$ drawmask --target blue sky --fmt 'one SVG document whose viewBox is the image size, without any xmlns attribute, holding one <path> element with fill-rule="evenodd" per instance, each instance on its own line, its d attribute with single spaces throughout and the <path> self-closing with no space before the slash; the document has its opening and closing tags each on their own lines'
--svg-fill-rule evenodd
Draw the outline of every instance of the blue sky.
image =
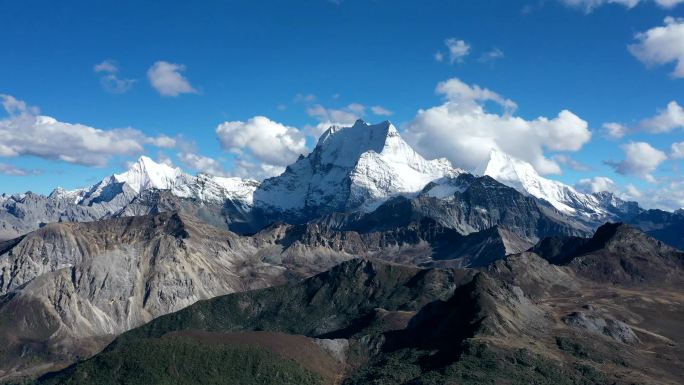
<svg viewBox="0 0 684 385">
<path fill-rule="evenodd" d="M 684 79 L 674 69 L 684 58 L 684 5 L 663 0 L 395 1 L 386 0 L 232 1 L 181 2 L 177 1 L 27 1 L 0 1 L 3 46 L 0 64 L 0 94 L 14 98 L 13 111 L 0 112 L 0 173 L 29 175 L 0 175 L 1 190 L 10 193 L 29 190 L 46 193 L 59 184 L 67 189 L 85 186 L 125 167 L 125 163 L 144 153 L 158 159 L 166 158 L 187 170 L 262 177 L 284 165 L 292 154 L 312 145 L 319 125 L 360 116 L 371 122 L 389 119 L 411 138 L 426 157 L 443 156 L 450 148 L 433 148 L 432 143 L 474 134 L 455 125 L 440 126 L 418 113 L 451 103 L 485 109 L 503 130 L 513 117 L 527 123 L 540 139 L 531 140 L 531 148 L 503 148 L 532 163 L 541 171 L 568 184 L 599 176 L 612 179 L 610 189 L 653 206 L 654 191 L 669 196 L 682 185 L 681 161 L 671 144 L 684 141 L 677 108 L 684 103 Z M 565 109 L 587 124 L 585 131 L 575 124 L 577 137 L 549 139 L 536 119 L 541 116 L 553 121 Z M 81 129 L 43 144 L 31 142 L 50 131 L 52 122 L 39 124 L 24 115 L 53 117 L 59 123 L 82 124 Z M 436 93 L 436 86 L 450 79 L 456 79 L 470 91 Z M 72 147 L 85 127 L 102 130 L 81 140 L 105 140 L 101 147 L 83 144 Z M 463 158 L 459 153 L 459 139 L 449 158 L 458 166 L 466 167 L 480 158 Z M 608 136 L 604 123 L 620 123 L 627 133 L 618 138 Z M 667 122 L 657 125 L 652 118 L 675 101 Z M 482 146 L 505 146 L 494 129 Z M 646 34 L 659 27 L 669 36 L 664 42 Z M 501 104 L 505 98 L 518 107 L 508 115 Z M 107 140 L 117 143 L 123 137 L 132 147 L 115 149 Z M 271 132 L 272 147 L 261 149 L 257 145 Z M 222 132 L 231 137 L 217 135 L 218 125 L 240 121 Z M 478 89 L 497 94 L 499 99 L 470 92 Z M 21 139 L 2 132 L 3 123 L 6 131 L 28 133 Z M 667 205 L 671 209 L 684 204 L 683 195 Z M 267 125 L 249 120 L 256 116 L 268 117 Z M 251 129 L 259 132 L 249 138 L 235 139 Z M 585 181 L 581 188 L 600 188 Z M 282 148 L 277 158 L 267 154 Z M 431 128 L 423 134 L 423 123 Z"/>
</svg>

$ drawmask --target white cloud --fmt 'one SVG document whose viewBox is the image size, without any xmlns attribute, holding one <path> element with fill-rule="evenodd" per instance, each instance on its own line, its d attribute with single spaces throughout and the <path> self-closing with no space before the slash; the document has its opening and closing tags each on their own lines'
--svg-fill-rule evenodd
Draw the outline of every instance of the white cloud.
<svg viewBox="0 0 684 385">
<path fill-rule="evenodd" d="M 592 12 L 594 9 L 607 4 L 618 4 L 626 7 L 630 9 L 643 2 L 646 2 L 650 0 L 559 0 L 570 7 L 582 9 L 588 13 Z M 662 8 L 670 9 L 683 2 L 684 0 L 653 0 L 652 2 Z"/>
<path fill-rule="evenodd" d="M 671 144 L 671 152 L 670 157 L 674 159 L 684 159 L 684 142 L 680 142 L 676 143 Z"/>
<path fill-rule="evenodd" d="M 472 109 L 480 106 L 480 102 L 492 101 L 504 107 L 507 113 L 514 112 L 517 108 L 516 103 L 509 99 L 503 97 L 495 92 L 477 85 L 469 85 L 457 78 L 452 78 L 437 84 L 436 92 L 443 95 L 449 100 L 455 102 L 466 110 Z"/>
<path fill-rule="evenodd" d="M 641 192 L 633 186 L 627 186 L 627 191 L 625 194 L 632 198 L 632 200 L 637 200 L 642 207 L 649 208 L 654 208 L 666 210 L 676 210 L 684 207 L 684 179 L 676 179 L 659 183 L 657 187 L 648 189 Z"/>
<path fill-rule="evenodd" d="M 390 116 L 394 113 L 393 112 L 381 106 L 377 105 L 378 106 L 372 106 L 371 109 L 372 113 L 378 116 Z"/>
<path fill-rule="evenodd" d="M 151 144 L 157 147 L 164 148 L 171 148 L 176 147 L 177 143 L 176 139 L 165 135 L 161 135 L 159 136 L 146 139 L 146 143 Z"/>
<path fill-rule="evenodd" d="M 645 142 L 631 142 L 621 146 L 625 154 L 625 159 L 620 162 L 605 162 L 609 165 L 614 168 L 617 173 L 625 175 L 634 175 L 644 179 L 650 182 L 656 182 L 652 174 L 657 168 L 667 157 L 665 153 L 653 147 L 649 144 Z"/>
<path fill-rule="evenodd" d="M 115 73 L 119 70 L 117 65 L 113 61 L 109 60 L 104 60 L 103 62 L 96 64 L 93 68 L 93 70 L 97 73 L 103 72 L 108 73 Z"/>
<path fill-rule="evenodd" d="M 602 124 L 603 129 L 607 136 L 615 139 L 619 139 L 625 136 L 628 131 L 627 127 L 619 123 L 615 122 L 610 122 Z"/>
<path fill-rule="evenodd" d="M 678 128 L 684 128 L 684 110 L 676 101 L 671 101 L 664 110 L 660 110 L 657 115 L 651 118 L 641 121 L 640 126 L 649 133 L 666 133 Z M 681 43 L 684 44 L 684 39 Z"/>
<path fill-rule="evenodd" d="M 221 143 L 223 149 L 238 156 L 247 161 L 270 166 L 286 166 L 296 160 L 299 155 L 308 152 L 304 135 L 297 129 L 271 120 L 263 116 L 256 116 L 244 122 L 240 121 L 224 122 L 217 127 L 216 132 Z"/>
<path fill-rule="evenodd" d="M 471 46 L 463 40 L 461 40 L 454 38 L 450 38 L 445 40 L 444 44 L 446 45 L 448 51 L 450 63 L 452 64 L 456 62 L 462 62 L 465 57 L 469 55 Z"/>
<path fill-rule="evenodd" d="M 157 61 L 148 70 L 147 75 L 151 85 L 163 96 L 177 96 L 186 93 L 196 93 L 198 92 L 181 73 L 186 69 L 185 65 L 166 62 L 167 61 Z"/>
<path fill-rule="evenodd" d="M 603 191 L 612 192 L 618 192 L 619 188 L 617 184 L 611 179 L 607 177 L 599 176 L 591 178 L 587 178 L 579 180 L 575 185 L 576 189 L 583 192 L 588 193 L 605 192 Z"/>
<path fill-rule="evenodd" d="M 665 109 L 659 110 L 655 116 L 641 120 L 638 124 L 633 127 L 628 127 L 622 124 L 614 122 L 604 123 L 603 129 L 607 136 L 613 138 L 618 139 L 624 137 L 625 135 L 637 132 L 646 132 L 654 134 L 668 133 L 676 129 L 684 128 L 684 110 L 675 100 L 668 103 Z"/>
<path fill-rule="evenodd" d="M 590 170 L 590 167 L 580 162 L 575 160 L 568 156 L 563 154 L 557 154 L 552 157 L 553 160 L 576 171 L 586 171 Z"/>
<path fill-rule="evenodd" d="M 295 95 L 294 101 L 298 103 L 302 102 L 307 103 L 313 102 L 317 99 L 316 95 L 312 94 L 304 94 L 298 93 L 300 94 Z"/>
<path fill-rule="evenodd" d="M 365 115 L 365 106 L 358 103 L 353 103 L 349 105 L 341 108 L 327 108 L 319 104 L 308 107 L 306 110 L 307 115 L 318 120 L 318 124 L 314 125 L 307 125 L 304 129 L 307 134 L 317 138 L 332 125 L 347 126 L 353 125 L 354 122 Z"/>
<path fill-rule="evenodd" d="M 27 169 L 4 163 L 0 163 L 0 174 L 10 176 L 27 176 L 38 175 L 42 173 L 40 170 L 32 169 Z"/>
<path fill-rule="evenodd" d="M 636 35 L 637 43 L 628 46 L 630 52 L 638 59 L 642 62 L 648 65 L 661 65 L 669 63 L 676 63 L 675 69 L 671 76 L 679 78 L 684 77 L 684 19 L 676 19 L 668 16 L 664 21 L 664 25 L 652 28 Z"/>
<path fill-rule="evenodd" d="M 498 149 L 531 163 L 541 173 L 561 173 L 560 165 L 555 161 L 546 157 L 543 151 L 577 151 L 592 138 L 586 122 L 568 110 L 563 110 L 554 118 L 539 117 L 530 121 L 511 115 L 516 106 L 514 102 L 488 89 L 474 85 L 470 86 L 457 79 L 451 79 L 437 85 L 437 92 L 444 95 L 446 99 L 444 104 L 419 111 L 417 115 L 407 128 L 406 137 L 419 151 L 431 158 L 445 157 L 451 160 L 456 166 L 471 170 L 481 166 L 487 160 L 492 149 Z M 506 112 L 501 114 L 487 112 L 484 105 L 488 101 L 492 101 L 502 106 Z"/>
<path fill-rule="evenodd" d="M 229 176 L 229 173 L 225 169 L 221 162 L 213 158 L 208 157 L 193 153 L 182 152 L 177 155 L 183 164 L 199 172 L 211 175 L 220 176 Z"/>
<path fill-rule="evenodd" d="M 684 3 L 684 0 L 655 0 L 656 4 L 657 4 L 662 7 L 668 9 L 672 8 L 682 3 Z"/>
<path fill-rule="evenodd" d="M 232 174 L 236 176 L 244 178 L 257 179 L 257 180 L 279 175 L 285 170 L 285 167 L 261 163 L 238 158 L 236 162 Z"/>
<path fill-rule="evenodd" d="M 38 109 L 7 95 L 0 95 L 0 99 L 9 116 L 0 121 L 0 156 L 7 157 L 14 157 L 24 155 L 30 155 L 43 158 L 90 166 L 104 166 L 112 156 L 123 155 L 137 155 L 143 152 L 145 144 L 154 144 L 155 138 L 150 138 L 140 131 L 130 128 L 104 130 L 81 124 L 76 124 L 61 122 L 51 117 L 37 114 Z"/>
<path fill-rule="evenodd" d="M 503 58 L 504 57 L 504 53 L 500 49 L 495 47 L 491 50 L 482 54 L 479 58 L 478 61 L 483 62 L 483 63 L 495 61 Z"/>
<path fill-rule="evenodd" d="M 347 125 L 352 124 L 363 115 L 364 109 L 357 106 L 351 109 L 352 105 L 338 109 L 332 108 L 326 108 L 319 104 L 307 108 L 306 111 L 309 116 L 316 118 L 320 122 L 324 122 L 332 124 Z"/>
<path fill-rule="evenodd" d="M 2 105 L 6 112 L 11 115 L 39 114 L 39 108 L 35 107 L 28 106 L 26 102 L 17 99 L 13 96 L 4 94 L 0 94 L 0 100 L 2 100 Z"/>
<path fill-rule="evenodd" d="M 100 82 L 102 86 L 106 91 L 119 94 L 124 93 L 130 90 L 136 81 L 135 79 L 131 79 L 119 78 L 118 75 L 119 69 L 115 62 L 110 60 L 107 60 L 95 65 L 93 69 L 96 73 L 100 74 Z"/>
<path fill-rule="evenodd" d="M 435 61 L 440 62 L 442 62 L 444 59 L 444 54 L 442 52 L 438 51 L 434 54 Z"/>
</svg>

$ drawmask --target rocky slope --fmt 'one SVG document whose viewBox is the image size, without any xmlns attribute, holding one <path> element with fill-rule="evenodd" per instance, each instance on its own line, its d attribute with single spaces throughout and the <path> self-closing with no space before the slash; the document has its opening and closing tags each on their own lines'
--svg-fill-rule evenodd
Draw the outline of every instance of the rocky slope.
<svg viewBox="0 0 684 385">
<path fill-rule="evenodd" d="M 51 224 L 20 238 L 0 243 L 0 312 L 0 339 L 3 345 L 0 369 L 4 377 L 40 372 L 54 365 L 64 365 L 95 352 L 114 336 L 159 316 L 182 308 L 202 299 L 233 292 L 268 286 L 312 275 L 345 260 L 358 257 L 375 258 L 422 266 L 483 266 L 512 252 L 511 247 L 520 248 L 519 239 L 501 226 L 464 236 L 427 218 L 385 231 L 356 232 L 336 230 L 313 223 L 298 225 L 274 224 L 251 236 L 238 235 L 207 224 L 190 215 L 164 212 L 153 215 L 113 219 L 88 223 L 67 223 Z"/>
<path fill-rule="evenodd" d="M 86 223 L 66 223 L 49 225 L 20 239 L 13 245 L 5 245 L 0 261 L 0 288 L 5 295 L 0 302 L 0 340 L 3 346 L 1 362 L 5 377 L 16 370 L 40 370 L 42 365 L 69 363 L 75 358 L 89 355 L 101 348 L 107 341 L 122 332 L 163 314 L 183 308 L 199 300 L 223 294 L 282 283 L 288 279 L 288 269 L 281 264 L 270 263 L 258 257 L 259 248 L 253 238 L 246 238 L 202 223 L 190 217 L 167 213 L 155 216 L 136 217 Z M 324 269 L 311 261 L 307 274 Z"/>
<path fill-rule="evenodd" d="M 504 228 L 524 241 L 515 252 L 522 251 L 542 238 L 555 234 L 572 235 L 588 235 L 592 233 L 589 227 L 558 211 L 547 203 L 525 195 L 487 176 L 478 177 L 465 173 L 453 178 L 446 178 L 429 184 L 414 198 L 398 197 L 390 199 L 369 213 L 332 214 L 313 221 L 338 229 L 347 229 L 361 232 L 380 231 L 404 226 L 408 223 L 426 218 L 432 219 L 441 225 L 465 235 L 499 226 Z"/>
<path fill-rule="evenodd" d="M 544 241 L 532 249 L 549 261 L 570 266 L 582 276 L 602 282 L 625 285 L 629 284 L 654 286 L 663 285 L 681 285 L 684 281 L 684 252 L 674 248 L 652 237 L 629 225 L 618 223 L 609 223 L 600 227 L 591 239 L 579 240 L 575 238 L 557 238 L 554 242 L 557 247 L 548 247 L 550 241 Z"/>
<path fill-rule="evenodd" d="M 653 307 L 654 294 L 647 291 L 623 300 L 614 300 L 621 288 L 596 288 L 595 282 L 576 276 L 573 268 L 554 266 L 533 254 L 521 254 L 498 262 L 482 273 L 470 270 L 436 269 L 423 270 L 371 261 L 353 260 L 299 283 L 225 296 L 201 302 L 123 334 L 101 353 L 89 360 L 40 379 L 38 383 L 83 383 L 94 380 L 103 383 L 143 383 L 144 378 L 161 378 L 163 382 L 187 376 L 190 368 L 175 364 L 173 353 L 190 342 L 200 347 L 208 345 L 197 337 L 197 330 L 215 340 L 230 339 L 237 335 L 255 333 L 277 333 L 311 339 L 327 350 L 320 357 L 337 356 L 339 360 L 336 382 L 321 368 L 309 367 L 314 383 L 374 384 L 480 384 L 485 383 L 534 384 L 677 384 L 682 380 L 683 361 L 680 348 L 674 341 L 681 341 L 681 333 L 673 326 L 682 318 L 683 298 L 675 292 L 661 291 L 670 304 L 658 315 L 667 322 L 653 323 L 645 316 Z M 145 346 L 164 346 L 153 366 L 140 367 L 134 363 L 147 358 L 139 353 Z M 206 349 L 185 356 L 208 354 L 203 360 L 212 360 L 216 353 Z M 208 382 L 224 383 L 220 377 L 202 374 Z M 231 369 L 240 360 L 231 357 L 222 364 Z M 304 367 L 307 359 L 293 358 L 292 362 Z M 284 357 L 275 348 L 266 347 L 267 352 Z M 254 339 L 249 345 L 261 349 L 265 347 Z M 527 287 L 544 289 L 527 294 Z M 172 364 L 177 372 L 166 370 Z M 255 376 L 245 381 L 258 381 Z"/>
<path fill-rule="evenodd" d="M 681 250 L 684 250 L 684 209 L 677 210 L 673 212 L 652 209 L 644 211 L 636 215 L 628 217 L 624 221 L 646 232 L 652 236 L 664 242 Z"/>
</svg>

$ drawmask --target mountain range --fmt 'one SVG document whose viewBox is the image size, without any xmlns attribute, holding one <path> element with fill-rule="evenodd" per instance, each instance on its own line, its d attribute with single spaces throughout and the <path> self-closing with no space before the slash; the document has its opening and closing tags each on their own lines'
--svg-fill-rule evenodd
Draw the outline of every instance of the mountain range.
<svg viewBox="0 0 684 385">
<path fill-rule="evenodd" d="M 383 204 L 398 198 L 426 201 L 430 197 L 440 202 L 452 201 L 455 194 L 463 194 L 473 180 L 487 176 L 499 183 L 489 183 L 488 188 L 498 188 L 499 184 L 511 187 L 524 196 L 536 198 L 538 206 L 550 217 L 586 234 L 607 221 L 625 221 L 640 226 L 657 211 L 641 209 L 636 202 L 627 202 L 608 192 L 585 194 L 559 182 L 543 178 L 527 163 L 495 150 L 478 174 L 470 174 L 451 165 L 447 159 L 426 160 L 406 143 L 392 124 L 387 122 L 371 126 L 360 120 L 350 127 L 333 126 L 324 133 L 311 153 L 298 159 L 280 175 L 260 182 L 248 179 L 216 177 L 203 174 L 192 176 L 170 166 L 143 156 L 124 173 L 112 175 L 90 187 L 69 191 L 57 188 L 48 196 L 30 193 L 0 196 L 0 239 L 10 239 L 36 229 L 48 223 L 71 221 L 79 222 L 152 213 L 181 208 L 204 216 L 207 221 L 241 233 L 252 233 L 275 221 L 302 223 L 341 213 L 359 217 L 382 208 Z M 646 231 L 659 230 L 663 234 L 673 231 L 664 228 L 680 221 L 681 213 L 658 212 L 661 217 L 656 224 L 643 225 Z M 483 229 L 451 222 L 446 225 L 465 234 Z M 489 216 L 481 209 L 482 216 Z"/>
<path fill-rule="evenodd" d="M 680 324 L 684 301 L 681 297 L 684 211 L 645 210 L 608 192 L 588 194 L 539 175 L 531 165 L 496 150 L 474 174 L 455 167 L 446 159 L 427 160 L 411 148 L 390 122 L 371 125 L 359 120 L 351 127 L 329 127 L 309 155 L 302 155 L 280 175 L 263 181 L 190 174 L 143 156 L 124 173 L 112 175 L 89 187 L 68 191 L 58 188 L 47 196 L 31 193 L 0 196 L 0 380 L 37 380 L 41 383 L 102 383 L 185 382 L 201 373 L 204 382 L 252 383 L 256 377 L 279 383 L 498 383 L 512 372 L 512 383 L 624 383 L 631 376 L 644 383 L 676 383 L 684 361 L 680 345 L 684 340 L 674 326 Z M 200 356 L 227 363 L 223 370 L 205 368 Z M 647 314 L 659 304 L 668 304 L 661 321 Z M 250 377 L 238 377 L 241 364 L 257 367 Z M 657 352 L 653 359 L 636 359 L 647 351 Z"/>
</svg>

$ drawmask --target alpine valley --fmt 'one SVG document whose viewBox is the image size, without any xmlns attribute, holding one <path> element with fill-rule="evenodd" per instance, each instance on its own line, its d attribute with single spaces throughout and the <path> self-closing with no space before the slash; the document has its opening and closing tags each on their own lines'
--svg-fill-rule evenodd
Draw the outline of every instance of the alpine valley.
<svg viewBox="0 0 684 385">
<path fill-rule="evenodd" d="M 70 191 L 58 188 L 47 196 L 31 193 L 0 196 L 0 380 L 9 383 L 70 384 L 676 384 L 684 383 L 684 218 L 684 211 L 646 210 L 609 192 L 587 194 L 538 174 L 530 164 L 493 150 L 488 161 L 471 174 L 444 159 L 427 160 L 414 150 L 389 121 L 371 125 L 360 120 L 350 127 L 332 126 L 322 134 L 312 152 L 288 166 L 281 175 L 261 181 L 190 174 L 143 156 L 124 173 L 111 175 L 92 186 Z"/>
</svg>

